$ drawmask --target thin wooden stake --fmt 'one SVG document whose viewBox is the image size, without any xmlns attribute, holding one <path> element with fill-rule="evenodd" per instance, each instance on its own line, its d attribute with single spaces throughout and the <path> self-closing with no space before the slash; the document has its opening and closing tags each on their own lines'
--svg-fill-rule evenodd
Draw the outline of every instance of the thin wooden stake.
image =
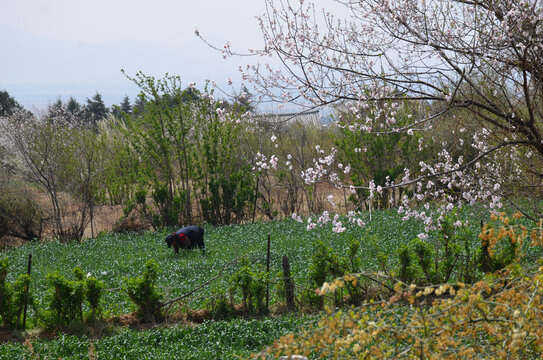
<svg viewBox="0 0 543 360">
<path fill-rule="evenodd" d="M 28 296 L 29 286 L 26 286 L 25 289 L 25 302 L 24 306 L 23 323 L 23 330 L 27 329 L 26 328 L 26 325 Z M 31 272 L 32 258 L 32 254 L 30 253 L 28 257 L 27 275 L 30 276 Z"/>
<path fill-rule="evenodd" d="M 267 275 L 269 278 L 270 264 L 270 243 L 271 237 L 270 239 L 270 234 L 268 234 L 267 243 L 267 264 L 266 269 Z M 269 302 L 269 281 L 267 281 L 266 286 L 266 307 L 268 310 Z"/>
</svg>

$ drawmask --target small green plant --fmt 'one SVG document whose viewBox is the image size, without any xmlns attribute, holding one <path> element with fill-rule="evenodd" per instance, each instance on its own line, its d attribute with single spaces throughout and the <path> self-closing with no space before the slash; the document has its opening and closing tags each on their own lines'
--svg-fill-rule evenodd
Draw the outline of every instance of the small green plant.
<svg viewBox="0 0 543 360">
<path fill-rule="evenodd" d="M 454 224 L 458 221 L 456 212 L 446 216 L 439 231 L 433 232 L 430 240 L 414 239 L 406 245 L 401 246 L 397 253 L 398 260 L 397 273 L 400 280 L 405 283 L 415 283 L 419 285 L 426 285 L 447 283 L 452 278 L 466 282 L 472 282 L 475 278 L 473 271 L 473 262 L 471 258 L 471 245 L 473 238 L 468 226 L 455 226 Z"/>
<path fill-rule="evenodd" d="M 342 277 L 349 274 L 360 272 L 362 268 L 362 262 L 359 256 L 360 242 L 352 238 L 344 255 L 339 254 L 331 248 L 325 245 L 321 239 L 313 244 L 314 249 L 309 272 L 309 276 L 310 284 L 315 287 L 302 292 L 302 301 L 311 307 L 322 308 L 324 304 L 324 298 L 317 295 L 313 290 L 322 286 L 325 282 L 334 278 Z M 360 283 L 352 284 L 350 283 L 343 288 L 338 288 L 338 291 L 333 294 L 334 304 L 339 305 L 346 302 L 352 304 L 359 304 L 363 296 L 363 290 Z"/>
<path fill-rule="evenodd" d="M 320 287 L 326 281 L 327 273 L 327 256 L 330 250 L 321 240 L 320 240 L 313 244 L 314 251 L 311 260 L 311 264 L 309 268 L 309 277 L 311 281 L 311 285 L 313 285 L 316 287 Z"/>
<path fill-rule="evenodd" d="M 235 309 L 232 303 L 231 299 L 228 298 L 227 294 L 224 290 L 218 289 L 212 292 L 210 297 L 208 301 L 208 306 L 210 310 L 212 318 L 216 320 L 223 320 L 230 319 L 235 313 Z"/>
<path fill-rule="evenodd" d="M 49 291 L 49 311 L 46 320 L 46 324 L 51 327 L 56 327 L 83 323 L 83 303 L 85 291 L 81 268 L 75 268 L 73 272 L 77 280 L 68 280 L 58 272 L 47 275 L 47 280 L 50 286 Z"/>
<path fill-rule="evenodd" d="M 140 319 L 145 322 L 149 322 L 161 317 L 160 303 L 163 297 L 156 284 L 158 276 L 158 264 L 153 258 L 145 263 L 145 269 L 143 275 L 140 277 L 124 279 L 124 290 L 132 301 L 137 307 L 137 314 Z"/>
<path fill-rule="evenodd" d="M 403 245 L 398 252 L 398 275 L 400 280 L 405 283 L 415 283 L 421 285 L 439 284 L 447 282 L 450 278 L 457 266 L 460 255 L 457 244 L 453 247 L 445 244 L 443 252 L 439 252 L 434 249 L 431 244 L 418 238 L 416 238 L 407 245 Z"/>
<path fill-rule="evenodd" d="M 8 269 L 8 258 L 6 257 L 0 259 L 0 316 L 2 319 L 3 326 L 9 329 L 21 328 L 22 322 L 22 315 L 25 304 L 31 303 L 32 299 L 28 292 L 31 277 L 25 274 L 20 276 L 12 283 L 8 283 L 6 280 Z"/>
<path fill-rule="evenodd" d="M 55 272 L 47 276 L 47 280 L 50 286 L 48 295 L 49 301 L 49 310 L 46 314 L 45 321 L 47 326 L 54 328 L 57 327 L 82 324 L 85 319 L 89 322 L 93 322 L 99 318 L 101 314 L 101 308 L 100 301 L 102 297 L 104 287 L 103 282 L 90 275 L 85 277 L 81 268 L 77 267 L 72 270 L 76 280 L 69 280 L 59 273 Z M 88 314 L 84 313 L 85 299 L 88 303 L 90 310 Z"/>
<path fill-rule="evenodd" d="M 93 322 L 101 317 L 102 309 L 100 302 L 103 294 L 104 286 L 103 282 L 99 280 L 92 276 L 88 276 L 85 282 L 86 288 L 86 297 L 88 301 L 90 308 L 90 312 L 87 317 L 87 322 Z"/>
<path fill-rule="evenodd" d="M 259 269 L 255 270 L 252 269 L 248 259 L 244 256 L 241 260 L 241 266 L 231 278 L 232 287 L 230 291 L 234 294 L 239 291 L 241 292 L 242 302 L 242 308 L 245 313 L 256 314 L 262 314 L 268 311 L 265 304 L 266 288 L 268 281 L 268 275 L 266 272 Z"/>
<path fill-rule="evenodd" d="M 405 283 L 411 283 L 415 277 L 415 273 L 412 261 L 413 260 L 411 255 L 409 246 L 404 244 L 401 247 L 398 252 L 399 267 L 398 274 L 400 280 Z"/>
</svg>

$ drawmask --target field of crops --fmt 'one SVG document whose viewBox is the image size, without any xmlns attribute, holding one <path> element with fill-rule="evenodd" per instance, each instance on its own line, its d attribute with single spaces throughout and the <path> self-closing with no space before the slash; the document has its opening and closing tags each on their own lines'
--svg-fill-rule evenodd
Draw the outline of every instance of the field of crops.
<svg viewBox="0 0 543 360">
<path fill-rule="evenodd" d="M 374 213 L 369 226 L 365 228 L 356 228 L 337 235 L 328 228 L 317 228 L 310 232 L 306 231 L 305 226 L 290 219 L 278 222 L 263 222 L 239 226 L 205 227 L 206 233 L 205 239 L 208 252 L 205 256 L 198 250 L 174 255 L 172 249 L 168 249 L 164 241 L 167 231 L 138 234 L 104 234 L 81 243 L 34 243 L 9 250 L 6 254 L 10 260 L 9 274 L 12 278 L 26 271 L 28 253 L 33 256 L 31 289 L 38 303 L 42 304 L 47 286 L 45 275 L 57 271 L 69 278 L 73 278 L 72 269 L 79 265 L 85 274 L 89 273 L 103 281 L 107 289 L 115 289 L 121 286 L 124 277 L 140 276 L 144 264 L 150 259 L 155 259 L 160 266 L 159 285 L 166 295 L 166 299 L 179 297 L 214 276 L 228 263 L 239 256 L 248 255 L 251 261 L 265 267 L 268 233 L 271 237 L 271 274 L 281 272 L 281 257 L 287 255 L 291 264 L 291 271 L 298 285 L 303 286 L 312 253 L 314 240 L 321 239 L 331 247 L 340 251 L 346 247 L 353 238 L 363 242 L 360 253 L 370 269 L 376 266 L 374 254 L 376 248 L 390 252 L 395 250 L 398 245 L 410 240 L 422 231 L 420 225 L 413 222 L 402 222 L 398 215 L 392 212 Z M 120 314 L 132 311 L 131 304 L 127 296 L 120 291 L 106 292 L 103 305 L 107 314 Z M 233 266 L 219 279 L 195 294 L 189 307 L 197 308 L 205 305 L 205 299 L 213 289 L 228 289 L 229 272 L 234 272 Z M 379 241 L 372 243 L 363 243 L 370 233 Z"/>
<path fill-rule="evenodd" d="M 5 344 L 0 346 L 0 360 L 36 359 L 86 359 L 124 359 L 129 360 L 150 359 L 192 359 L 196 360 L 207 359 L 238 359 L 260 351 L 265 345 L 273 343 L 273 340 L 289 332 L 295 331 L 305 320 L 292 317 L 286 317 L 277 319 L 253 320 L 208 321 L 195 327 L 186 325 L 180 325 L 169 328 L 156 328 L 151 330 L 141 331 L 126 329 L 115 335 L 93 340 L 83 337 L 70 336 L 62 335 L 53 341 L 34 341 L 24 344 Z"/>
<path fill-rule="evenodd" d="M 240 256 L 247 255 L 253 264 L 265 268 L 267 236 L 271 235 L 271 275 L 281 272 L 281 257 L 286 254 L 290 260 L 292 274 L 298 288 L 306 285 L 308 268 L 310 264 L 314 241 L 320 239 L 338 252 L 346 248 L 352 239 L 361 240 L 360 254 L 367 269 L 377 269 L 376 254 L 379 250 L 392 255 L 399 246 L 416 237 L 422 230 L 421 224 L 413 221 L 404 221 L 393 211 L 374 212 L 366 228 L 353 228 L 339 235 L 325 227 L 307 231 L 304 225 L 289 219 L 276 222 L 263 222 L 238 226 L 205 227 L 208 253 L 204 255 L 198 250 L 174 255 L 171 249 L 167 249 L 164 239 L 168 231 L 140 234 L 103 234 L 94 239 L 79 243 L 34 243 L 12 249 L 3 254 L 10 259 L 10 278 L 25 272 L 28 253 L 33 255 L 31 290 L 39 307 L 45 307 L 45 297 L 47 290 L 46 275 L 55 271 L 73 279 L 72 269 L 77 266 L 103 281 L 107 289 L 118 289 L 123 284 L 123 278 L 139 276 L 146 261 L 154 258 L 160 266 L 159 285 L 168 300 L 183 295 L 217 274 L 226 264 Z M 210 322 L 195 327 L 179 325 L 169 329 L 164 328 L 140 332 L 125 329 L 120 334 L 96 340 L 93 344 L 101 359 L 117 358 L 138 359 L 170 358 L 168 354 L 186 354 L 180 358 L 217 358 L 212 354 L 246 354 L 256 351 L 284 333 L 293 330 L 308 319 L 241 320 Z M 36 353 L 49 354 L 46 358 L 89 358 L 89 339 L 63 336 L 54 341 L 33 343 Z M 193 309 L 205 307 L 210 294 L 216 289 L 226 290 L 229 286 L 229 275 L 236 270 L 232 267 L 221 277 L 192 296 L 183 304 Z M 123 291 L 108 291 L 102 300 L 106 316 L 128 313 L 135 309 Z M 25 348 L 22 344 L 0 345 L 0 359 L 22 358 Z M 469 210 L 465 215 L 477 219 L 486 216 L 484 211 Z M 29 327 L 35 326 L 35 311 L 29 312 Z M 276 292 L 272 289 L 272 304 L 277 298 Z M 473 226 L 477 228 L 479 221 L 473 221 Z"/>
</svg>

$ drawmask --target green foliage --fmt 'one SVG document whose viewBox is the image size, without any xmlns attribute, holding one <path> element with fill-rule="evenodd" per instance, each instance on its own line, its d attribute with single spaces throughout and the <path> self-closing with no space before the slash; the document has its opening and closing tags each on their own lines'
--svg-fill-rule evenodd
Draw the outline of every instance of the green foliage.
<svg viewBox="0 0 543 360">
<path fill-rule="evenodd" d="M 47 298 L 48 298 L 49 309 L 45 314 L 45 321 L 47 326 L 53 328 L 83 324 L 85 318 L 90 322 L 97 320 L 101 314 L 101 300 L 103 293 L 104 286 L 103 282 L 92 276 L 85 276 L 81 268 L 77 267 L 73 269 L 73 274 L 76 280 L 69 280 L 57 271 L 46 276 L 49 286 Z M 84 316 L 84 311 L 85 299 L 90 309 L 88 316 Z"/>
<path fill-rule="evenodd" d="M 342 251 L 335 250 L 328 246 L 320 239 L 312 245 L 314 249 L 311 262 L 309 269 L 309 282 L 313 287 L 303 292 L 302 296 L 302 300 L 312 307 L 322 308 L 324 304 L 324 298 L 320 297 L 315 293 L 314 289 L 319 288 L 327 281 L 350 274 L 361 272 L 363 263 L 358 252 L 361 246 L 359 241 L 351 239 L 346 248 Z M 358 304 L 362 299 L 363 293 L 359 283 L 355 284 L 349 283 L 343 288 L 339 289 L 334 295 L 334 299 L 335 305 L 340 305 L 346 301 L 352 304 Z M 348 295 L 347 299 L 344 295 Z"/>
<path fill-rule="evenodd" d="M 243 311 L 248 314 L 263 314 L 267 312 L 265 301 L 266 297 L 266 287 L 268 283 L 268 274 L 264 271 L 258 268 L 254 269 L 247 258 L 243 257 L 240 261 L 240 268 L 231 276 L 231 292 L 234 294 L 241 293 Z"/>
<path fill-rule="evenodd" d="M 223 320 L 232 318 L 236 312 L 233 302 L 233 300 L 228 297 L 226 291 L 222 289 L 216 289 L 211 292 L 210 296 L 206 305 L 209 309 L 211 313 L 212 318 L 216 320 Z"/>
<path fill-rule="evenodd" d="M 49 295 L 49 312 L 46 316 L 45 320 L 47 325 L 54 328 L 63 326 L 79 324 L 83 323 L 83 303 L 85 292 L 84 283 L 80 277 L 81 269 L 77 268 L 73 270 L 77 280 L 67 280 L 64 276 L 57 272 L 48 275 L 47 280 L 50 286 Z"/>
<path fill-rule="evenodd" d="M 239 222 L 246 218 L 248 214 L 248 205 L 254 201 L 254 181 L 251 172 L 246 168 L 229 175 L 220 175 L 219 171 L 213 175 L 219 177 L 218 180 L 210 180 L 206 187 L 202 192 L 203 196 L 200 201 L 205 221 L 215 225 L 220 224 L 228 224 L 234 222 Z"/>
<path fill-rule="evenodd" d="M 432 233 L 430 238 L 426 240 L 416 238 L 401 247 L 397 253 L 398 263 L 396 269 L 400 280 L 405 283 L 414 283 L 420 285 L 443 284 L 454 278 L 455 280 L 470 283 L 476 280 L 478 276 L 476 271 L 477 265 L 472 255 L 474 251 L 475 237 L 470 229 L 466 225 L 454 226 L 453 224 L 458 221 L 458 214 L 454 212 L 444 218 L 441 230 Z"/>
<path fill-rule="evenodd" d="M 415 277 L 415 272 L 413 268 L 412 259 L 410 249 L 408 245 L 403 245 L 398 252 L 399 268 L 399 279 L 405 283 L 411 283 Z"/>
<path fill-rule="evenodd" d="M 8 265 L 8 257 L 4 257 L 0 259 L 0 318 L 1 316 L 3 326 L 9 329 L 16 329 L 22 327 L 22 315 L 25 304 L 32 304 L 32 298 L 29 292 L 30 278 L 27 274 L 21 275 L 12 283 L 7 283 Z"/>
<path fill-rule="evenodd" d="M 408 245 L 404 245 L 398 253 L 398 271 L 400 280 L 406 283 L 415 283 L 419 285 L 440 284 L 448 281 L 451 276 L 460 255 L 459 252 L 450 252 L 446 251 L 437 253 L 429 243 L 415 237 Z"/>
<path fill-rule="evenodd" d="M 290 332 L 297 331 L 312 318 L 284 317 L 257 320 L 235 319 L 227 321 L 207 321 L 197 326 L 182 324 L 165 327 L 158 327 L 142 331 L 138 329 L 126 328 L 111 336 L 103 336 L 91 339 L 84 337 L 60 334 L 57 338 L 50 340 L 36 338 L 26 342 L 0 343 L 0 360 L 27 359 L 142 359 L 153 360 L 176 359 L 198 360 L 205 359 L 237 360 L 247 358 L 267 345 L 271 345 L 275 339 Z"/>
<path fill-rule="evenodd" d="M 320 240 L 313 244 L 314 252 L 311 260 L 311 264 L 309 268 L 309 278 L 314 281 L 313 286 L 320 287 L 326 281 L 327 277 L 327 258 L 329 249 L 322 240 Z"/>
<path fill-rule="evenodd" d="M 142 276 L 134 278 L 125 278 L 123 287 L 125 292 L 137 307 L 137 314 L 139 318 L 145 322 L 153 321 L 161 317 L 160 301 L 162 300 L 163 296 L 156 283 L 158 276 L 158 263 L 154 260 L 150 260 L 145 264 L 145 268 Z"/>
<path fill-rule="evenodd" d="M 100 318 L 102 311 L 101 301 L 103 293 L 104 287 L 103 282 L 99 280 L 92 276 L 88 276 L 85 282 L 86 288 L 86 297 L 88 301 L 90 308 L 90 312 L 87 318 L 87 322 L 92 322 Z"/>
<path fill-rule="evenodd" d="M 426 155 L 418 151 L 418 142 L 421 137 L 418 133 L 410 135 L 404 132 L 387 132 L 383 134 L 379 134 L 383 129 L 383 113 L 390 104 L 385 102 L 367 109 L 364 118 L 372 119 L 373 128 L 369 131 L 360 129 L 360 121 L 347 114 L 340 114 L 339 129 L 333 136 L 339 152 L 338 157 L 340 161 L 351 165 L 351 170 L 348 175 L 353 185 L 358 186 L 366 186 L 372 180 L 376 186 L 385 186 L 387 182 L 397 181 L 399 176 L 408 168 L 412 174 L 416 171 L 414 165 L 418 165 L 418 159 Z M 417 111 L 410 105 L 406 103 L 400 105 L 395 116 L 395 124 L 400 128 L 411 122 L 411 116 Z M 396 195 L 385 189 L 377 199 L 376 206 L 380 208 L 387 208 L 389 199 L 394 201 Z M 368 198 L 369 194 L 367 190 L 360 189 L 350 196 L 350 200 L 354 202 L 356 206 L 361 207 L 364 201 Z"/>
</svg>

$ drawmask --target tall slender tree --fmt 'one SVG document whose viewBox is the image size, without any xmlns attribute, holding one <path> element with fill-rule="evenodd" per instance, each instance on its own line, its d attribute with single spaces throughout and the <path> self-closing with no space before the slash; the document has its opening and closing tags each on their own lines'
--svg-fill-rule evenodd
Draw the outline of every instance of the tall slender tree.
<svg viewBox="0 0 543 360">
<path fill-rule="evenodd" d="M 91 126 L 96 130 L 98 121 L 102 120 L 102 119 L 106 118 L 109 113 L 109 109 L 106 107 L 101 95 L 97 92 L 91 99 L 87 98 L 87 103 L 85 106 L 85 113 L 88 120 L 93 125 Z"/>
</svg>

